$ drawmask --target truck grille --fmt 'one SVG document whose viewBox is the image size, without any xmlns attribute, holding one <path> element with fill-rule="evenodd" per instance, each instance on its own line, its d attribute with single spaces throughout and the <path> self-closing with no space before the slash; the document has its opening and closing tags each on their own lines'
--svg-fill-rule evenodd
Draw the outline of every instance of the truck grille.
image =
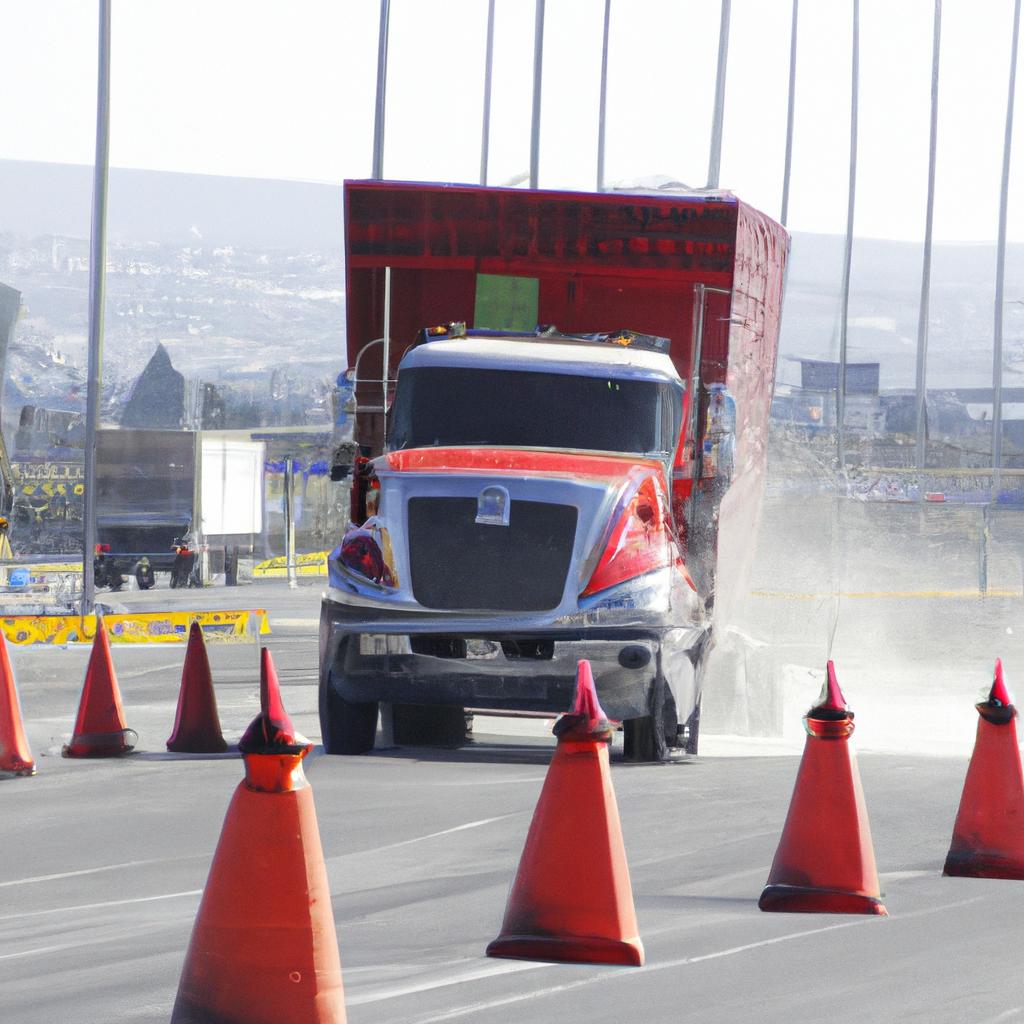
<svg viewBox="0 0 1024 1024">
<path fill-rule="evenodd" d="M 574 506 L 528 501 L 511 501 L 508 526 L 476 524 L 477 504 L 476 498 L 411 498 L 408 503 L 408 526 L 412 588 L 415 599 L 425 607 L 444 610 L 541 611 L 556 608 L 561 601 L 575 538 L 578 511 Z"/>
</svg>

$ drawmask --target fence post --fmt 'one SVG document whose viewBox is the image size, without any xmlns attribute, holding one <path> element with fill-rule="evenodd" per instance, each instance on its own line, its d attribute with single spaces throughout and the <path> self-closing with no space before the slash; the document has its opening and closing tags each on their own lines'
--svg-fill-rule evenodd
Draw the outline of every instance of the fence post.
<svg viewBox="0 0 1024 1024">
<path fill-rule="evenodd" d="M 990 505 L 986 504 L 983 508 L 982 528 L 980 532 L 979 543 L 979 590 L 982 595 L 987 595 L 988 583 L 987 551 L 990 528 Z"/>
</svg>

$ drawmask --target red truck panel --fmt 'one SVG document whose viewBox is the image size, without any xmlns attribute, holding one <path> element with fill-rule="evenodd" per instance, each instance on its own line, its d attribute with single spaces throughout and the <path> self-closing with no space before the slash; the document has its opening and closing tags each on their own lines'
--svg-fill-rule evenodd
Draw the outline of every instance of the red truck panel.
<svg viewBox="0 0 1024 1024">
<path fill-rule="evenodd" d="M 563 332 L 593 332 L 627 328 L 671 338 L 673 359 L 682 377 L 689 379 L 693 336 L 694 284 L 730 290 L 736 258 L 737 218 L 742 205 L 730 195 L 697 196 L 572 193 L 450 185 L 366 181 L 346 183 L 347 341 L 350 366 L 364 345 L 383 334 L 383 267 L 392 267 L 391 373 L 421 326 L 461 319 L 473 326 L 477 273 L 532 277 L 539 280 L 538 322 L 557 326 Z M 708 293 L 701 376 L 706 383 L 725 381 L 729 347 L 729 297 Z M 363 415 L 359 438 L 378 450 L 383 436 L 380 414 Z M 375 345 L 360 362 L 360 379 L 380 379 L 382 348 Z M 364 384 L 358 390 L 361 406 L 380 406 L 380 385 Z"/>
</svg>

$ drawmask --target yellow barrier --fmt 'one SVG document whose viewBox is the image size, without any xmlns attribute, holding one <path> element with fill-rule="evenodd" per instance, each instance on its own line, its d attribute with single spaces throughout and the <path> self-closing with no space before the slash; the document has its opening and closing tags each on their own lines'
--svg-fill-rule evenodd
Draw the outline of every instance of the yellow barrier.
<svg viewBox="0 0 1024 1024">
<path fill-rule="evenodd" d="M 104 617 L 110 643 L 186 643 L 191 622 L 198 621 L 206 640 L 237 642 L 252 638 L 254 628 L 257 635 L 265 635 L 271 632 L 265 609 L 243 610 L 192 611 L 152 613 L 109 614 Z M 0 628 L 9 644 L 43 644 L 59 646 L 78 643 L 90 643 L 95 635 L 96 616 L 25 616 L 0 617 Z"/>
<path fill-rule="evenodd" d="M 296 574 L 302 576 L 326 576 L 328 572 L 327 560 L 330 553 L 325 551 L 298 555 L 296 559 Z M 283 555 L 263 561 L 253 567 L 253 579 L 268 578 L 284 578 L 287 574 L 287 559 Z"/>
</svg>

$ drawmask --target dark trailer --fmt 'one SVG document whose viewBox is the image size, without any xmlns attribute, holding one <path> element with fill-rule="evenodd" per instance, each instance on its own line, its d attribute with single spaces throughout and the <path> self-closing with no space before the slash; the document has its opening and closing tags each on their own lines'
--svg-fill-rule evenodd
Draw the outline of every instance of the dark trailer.
<svg viewBox="0 0 1024 1024">
<path fill-rule="evenodd" d="M 192 523 L 195 505 L 196 457 L 196 434 L 189 431 L 142 429 L 98 430 L 97 437 L 97 544 L 109 546 L 109 555 L 117 560 L 122 571 L 130 571 L 137 560 L 145 554 L 155 570 L 169 571 L 175 559 L 174 542 L 188 531 Z"/>
</svg>

